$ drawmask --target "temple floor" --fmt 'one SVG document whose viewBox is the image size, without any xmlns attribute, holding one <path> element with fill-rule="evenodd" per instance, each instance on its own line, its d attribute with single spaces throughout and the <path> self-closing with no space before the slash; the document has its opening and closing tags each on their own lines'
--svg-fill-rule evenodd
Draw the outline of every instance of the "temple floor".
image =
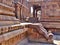
<svg viewBox="0 0 60 45">
<path fill-rule="evenodd" d="M 55 37 L 54 42 L 53 40 L 54 44 L 45 43 L 41 43 L 29 42 L 27 37 L 26 39 L 25 39 L 17 43 L 19 44 L 16 45 L 60 45 L 60 35 L 54 35 Z"/>
</svg>

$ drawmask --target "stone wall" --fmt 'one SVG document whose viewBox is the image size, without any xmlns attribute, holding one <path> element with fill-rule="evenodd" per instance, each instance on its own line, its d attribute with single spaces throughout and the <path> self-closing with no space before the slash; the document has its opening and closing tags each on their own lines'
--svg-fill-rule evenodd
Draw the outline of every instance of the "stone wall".
<svg viewBox="0 0 60 45">
<path fill-rule="evenodd" d="M 59 2 L 54 1 L 50 2 L 51 1 L 47 2 L 42 2 L 42 15 L 47 15 L 45 16 L 49 18 L 52 17 L 52 18 L 56 16 L 56 17 L 60 16 L 59 13 L 60 15 L 59 11 L 60 13 L 60 6 Z"/>
<path fill-rule="evenodd" d="M 48 28 L 48 27 L 53 29 L 53 31 L 55 27 L 56 29 L 57 30 L 59 30 L 57 28 L 60 28 L 59 26 L 60 24 L 60 1 L 58 0 L 54 0 L 50 1 L 45 1 L 41 3 L 42 12 L 41 19 L 42 23 L 44 26 L 44 27 Z M 57 32 L 59 31 L 55 31 Z"/>
</svg>

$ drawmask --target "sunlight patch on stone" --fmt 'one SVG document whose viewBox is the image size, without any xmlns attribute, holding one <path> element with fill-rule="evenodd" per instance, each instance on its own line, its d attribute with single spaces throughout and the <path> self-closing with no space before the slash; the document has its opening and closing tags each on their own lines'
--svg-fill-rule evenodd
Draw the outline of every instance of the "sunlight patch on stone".
<svg viewBox="0 0 60 45">
<path fill-rule="evenodd" d="M 60 40 L 54 40 L 54 42 L 53 40 L 54 44 L 60 45 Z"/>
</svg>

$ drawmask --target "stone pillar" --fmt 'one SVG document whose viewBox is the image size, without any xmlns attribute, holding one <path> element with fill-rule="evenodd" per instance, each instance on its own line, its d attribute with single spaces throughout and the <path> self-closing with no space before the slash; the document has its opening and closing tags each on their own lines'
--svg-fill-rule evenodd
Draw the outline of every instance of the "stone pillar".
<svg viewBox="0 0 60 45">
<path fill-rule="evenodd" d="M 18 18 L 17 13 L 17 3 L 15 3 L 15 17 Z"/>
<path fill-rule="evenodd" d="M 35 7 L 33 5 L 33 17 L 35 17 Z"/>
</svg>

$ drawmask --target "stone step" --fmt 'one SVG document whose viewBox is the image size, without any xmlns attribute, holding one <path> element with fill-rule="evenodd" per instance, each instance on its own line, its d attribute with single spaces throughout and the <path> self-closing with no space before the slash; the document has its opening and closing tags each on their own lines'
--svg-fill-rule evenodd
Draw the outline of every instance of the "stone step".
<svg viewBox="0 0 60 45">
<path fill-rule="evenodd" d="M 8 32 L 14 31 L 20 29 L 24 29 L 24 26 L 21 26 L 20 24 L 16 24 L 14 25 L 10 25 L 4 26 L 0 26 L 0 35 Z"/>
<path fill-rule="evenodd" d="M 14 11 L 16 9 L 13 7 L 11 7 L 5 4 L 1 3 L 0 2 L 0 6 L 3 7 L 8 8 L 6 9 Z"/>
<path fill-rule="evenodd" d="M 19 19 L 16 19 L 16 17 L 5 15 L 0 15 L 0 21 L 19 21 Z"/>
<path fill-rule="evenodd" d="M 55 40 L 60 40 L 60 35 L 54 35 Z"/>
<path fill-rule="evenodd" d="M 60 32 L 53 32 L 54 35 L 60 35 Z"/>
<path fill-rule="evenodd" d="M 11 16 L 15 16 L 15 14 L 14 13 L 9 11 L 3 10 L 0 9 L 0 14 L 10 15 Z M 7 12 L 8 12 L 8 13 L 7 14 Z"/>
<path fill-rule="evenodd" d="M 2 35 L 0 35 L 0 44 L 2 41 L 6 41 L 18 35 L 22 36 L 23 37 L 25 35 L 21 35 L 19 34 L 23 34 L 28 30 L 20 29 L 18 30 L 17 30 L 10 32 L 6 33 Z"/>
<path fill-rule="evenodd" d="M 40 43 L 29 43 L 26 45 L 55 45 L 57 44 L 52 44 Z"/>
</svg>

